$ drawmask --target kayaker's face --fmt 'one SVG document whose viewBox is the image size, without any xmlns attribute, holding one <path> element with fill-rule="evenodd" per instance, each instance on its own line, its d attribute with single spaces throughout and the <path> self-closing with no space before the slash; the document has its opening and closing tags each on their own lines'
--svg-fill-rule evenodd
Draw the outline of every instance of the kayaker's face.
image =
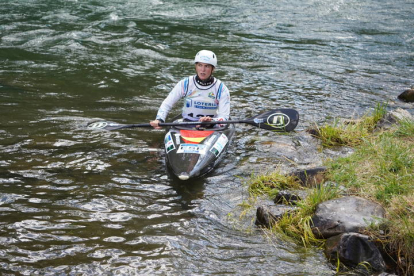
<svg viewBox="0 0 414 276">
<path fill-rule="evenodd" d="M 195 65 L 197 76 L 203 81 L 208 80 L 212 74 L 214 70 L 214 68 L 212 65 L 199 62 Z"/>
</svg>

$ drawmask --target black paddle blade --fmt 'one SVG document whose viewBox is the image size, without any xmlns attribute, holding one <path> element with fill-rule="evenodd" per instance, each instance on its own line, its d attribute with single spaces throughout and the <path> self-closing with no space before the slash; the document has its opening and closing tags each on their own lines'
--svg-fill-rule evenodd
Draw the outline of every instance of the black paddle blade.
<svg viewBox="0 0 414 276">
<path fill-rule="evenodd" d="M 258 115 L 253 117 L 245 122 L 258 127 L 258 128 L 279 132 L 288 132 L 294 130 L 298 124 L 299 120 L 299 114 L 296 110 L 292 109 L 276 109 Z"/>
</svg>

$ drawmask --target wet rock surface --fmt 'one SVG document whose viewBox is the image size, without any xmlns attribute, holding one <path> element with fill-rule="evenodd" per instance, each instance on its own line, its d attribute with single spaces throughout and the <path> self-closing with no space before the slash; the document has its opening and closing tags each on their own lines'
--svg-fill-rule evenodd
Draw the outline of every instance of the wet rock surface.
<svg viewBox="0 0 414 276">
<path fill-rule="evenodd" d="M 314 235 L 320 238 L 327 238 L 347 232 L 359 232 L 365 229 L 371 224 L 375 224 L 385 217 L 385 209 L 379 204 L 363 198 L 351 196 L 348 196 L 323 202 L 317 206 L 315 214 L 312 218 L 313 224 L 313 231 Z"/>
</svg>

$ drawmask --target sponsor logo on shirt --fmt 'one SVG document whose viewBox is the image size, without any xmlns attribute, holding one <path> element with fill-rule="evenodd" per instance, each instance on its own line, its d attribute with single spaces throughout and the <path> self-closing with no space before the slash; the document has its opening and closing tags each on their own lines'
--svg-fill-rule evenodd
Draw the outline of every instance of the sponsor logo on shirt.
<svg viewBox="0 0 414 276">
<path fill-rule="evenodd" d="M 194 101 L 194 103 L 193 103 L 195 108 L 204 109 L 217 109 L 217 104 L 215 103 L 199 101 Z"/>
</svg>

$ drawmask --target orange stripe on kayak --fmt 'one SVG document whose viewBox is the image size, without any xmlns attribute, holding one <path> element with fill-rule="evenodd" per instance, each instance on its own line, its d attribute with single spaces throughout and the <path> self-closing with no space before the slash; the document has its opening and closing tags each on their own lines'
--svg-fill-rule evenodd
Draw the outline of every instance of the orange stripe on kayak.
<svg viewBox="0 0 414 276">
<path fill-rule="evenodd" d="M 206 131 L 188 130 L 180 130 L 181 137 L 183 138 L 185 142 L 190 143 L 196 144 L 200 143 L 207 137 L 213 133 L 215 132 L 213 131 Z"/>
</svg>

